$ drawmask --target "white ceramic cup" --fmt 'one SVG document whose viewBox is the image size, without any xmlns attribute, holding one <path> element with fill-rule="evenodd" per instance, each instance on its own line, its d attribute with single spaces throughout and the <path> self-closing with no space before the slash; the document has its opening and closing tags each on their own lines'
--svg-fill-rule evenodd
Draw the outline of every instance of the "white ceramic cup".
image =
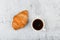
<svg viewBox="0 0 60 40">
<path fill-rule="evenodd" d="M 44 26 L 45 28 L 45 23 L 42 17 L 35 17 L 32 21 L 31 26 L 34 31 L 36 31 L 45 30 Z M 39 30 L 34 29 L 33 26 L 33 21 L 37 20 L 35 19 L 40 19 L 43 23 L 43 27 Z"/>
</svg>

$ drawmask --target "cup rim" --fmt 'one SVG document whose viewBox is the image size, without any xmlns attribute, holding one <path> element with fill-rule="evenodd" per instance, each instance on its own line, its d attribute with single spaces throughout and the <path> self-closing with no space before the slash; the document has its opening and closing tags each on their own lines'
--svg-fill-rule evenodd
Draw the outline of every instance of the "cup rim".
<svg viewBox="0 0 60 40">
<path fill-rule="evenodd" d="M 37 17 L 33 19 L 31 25 L 32 29 L 35 31 L 37 31 L 44 30 L 45 24 L 45 23 L 44 19 L 40 17 Z M 34 26 L 32 25 L 34 20 L 37 20 L 35 19 L 39 19 L 43 22 L 43 26 L 40 30 L 36 30 L 32 27 Z"/>
</svg>

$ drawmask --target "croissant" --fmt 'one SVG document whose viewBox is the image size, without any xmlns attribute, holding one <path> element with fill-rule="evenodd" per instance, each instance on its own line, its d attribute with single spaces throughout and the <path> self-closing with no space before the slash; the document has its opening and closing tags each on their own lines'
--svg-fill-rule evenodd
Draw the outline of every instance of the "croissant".
<svg viewBox="0 0 60 40">
<path fill-rule="evenodd" d="M 12 26 L 15 30 L 17 30 L 25 27 L 25 26 L 28 22 L 28 11 L 26 10 L 24 10 L 18 13 L 18 14 L 13 17 Z"/>
</svg>

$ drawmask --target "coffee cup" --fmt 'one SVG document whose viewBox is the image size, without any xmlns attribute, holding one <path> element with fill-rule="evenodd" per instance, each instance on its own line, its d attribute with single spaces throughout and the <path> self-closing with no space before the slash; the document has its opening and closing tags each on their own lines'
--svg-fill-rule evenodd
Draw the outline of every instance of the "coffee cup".
<svg viewBox="0 0 60 40">
<path fill-rule="evenodd" d="M 36 19 L 35 17 L 32 21 L 32 24 L 31 25 L 33 30 L 37 31 L 41 30 L 45 30 L 44 27 L 45 27 L 45 23 L 43 19 L 44 18 L 38 17 Z"/>
</svg>

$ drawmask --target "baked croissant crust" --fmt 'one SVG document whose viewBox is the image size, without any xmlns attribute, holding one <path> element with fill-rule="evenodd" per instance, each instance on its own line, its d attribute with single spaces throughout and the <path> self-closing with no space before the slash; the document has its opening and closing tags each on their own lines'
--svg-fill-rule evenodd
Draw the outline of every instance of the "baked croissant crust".
<svg viewBox="0 0 60 40">
<path fill-rule="evenodd" d="M 12 26 L 15 30 L 21 29 L 21 28 L 25 27 L 25 26 L 28 22 L 28 11 L 26 10 L 24 10 L 18 13 L 18 14 L 13 17 Z"/>
</svg>

